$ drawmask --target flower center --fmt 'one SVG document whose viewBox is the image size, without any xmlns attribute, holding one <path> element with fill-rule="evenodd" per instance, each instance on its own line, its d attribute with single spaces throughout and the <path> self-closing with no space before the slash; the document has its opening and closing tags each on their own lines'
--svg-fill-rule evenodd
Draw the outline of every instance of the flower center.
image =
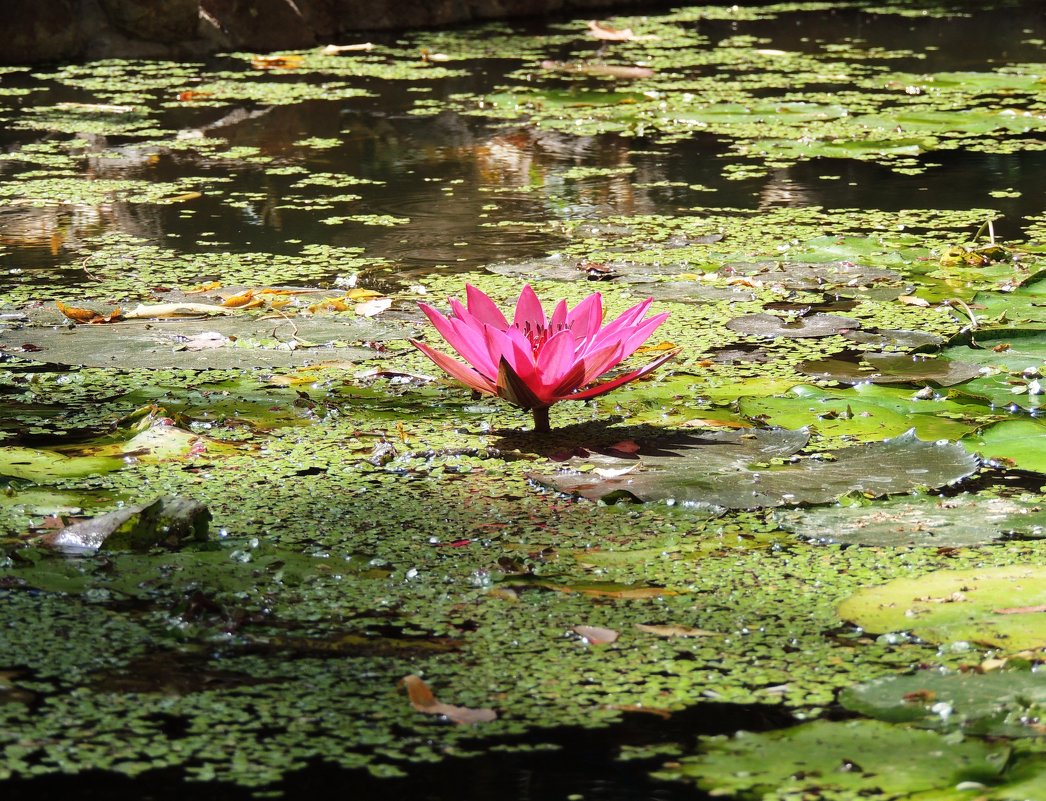
<svg viewBox="0 0 1046 801">
<path fill-rule="evenodd" d="M 526 321 L 520 329 L 529 342 L 535 355 L 551 337 L 561 331 L 570 328 L 565 324 L 558 324 L 554 327 L 535 324 L 530 321 Z"/>
</svg>

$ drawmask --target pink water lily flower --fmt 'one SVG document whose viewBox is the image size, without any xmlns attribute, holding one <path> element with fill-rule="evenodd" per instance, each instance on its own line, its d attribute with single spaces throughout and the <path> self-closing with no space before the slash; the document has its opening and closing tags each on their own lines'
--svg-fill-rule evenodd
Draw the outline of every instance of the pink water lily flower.
<svg viewBox="0 0 1046 801">
<path fill-rule="evenodd" d="M 410 341 L 448 374 L 480 393 L 495 395 L 534 413 L 535 431 L 549 431 L 548 408 L 557 401 L 590 399 L 649 373 L 676 354 L 675 350 L 663 354 L 643 367 L 600 384 L 589 385 L 635 352 L 668 316 L 667 312 L 643 319 L 653 299 L 648 299 L 630 308 L 604 327 L 602 297 L 598 292 L 587 297 L 570 310 L 562 299 L 548 318 L 532 287 L 525 285 L 517 302 L 511 323 L 488 296 L 471 285 L 466 285 L 467 307 L 451 298 L 451 314 L 446 316 L 428 304 L 419 304 L 429 320 L 466 363 L 459 361 L 417 340 Z"/>
</svg>

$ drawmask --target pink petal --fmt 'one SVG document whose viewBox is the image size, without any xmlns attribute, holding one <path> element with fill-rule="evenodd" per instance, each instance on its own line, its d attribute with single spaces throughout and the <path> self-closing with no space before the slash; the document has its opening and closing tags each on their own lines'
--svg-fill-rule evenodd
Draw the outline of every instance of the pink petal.
<svg viewBox="0 0 1046 801">
<path fill-rule="evenodd" d="M 568 314 L 567 309 L 567 304 L 565 300 L 561 300 L 555 307 L 548 323 L 548 328 L 554 332 L 561 330 L 567 323 Z"/>
<path fill-rule="evenodd" d="M 601 293 L 593 293 L 584 299 L 568 313 L 567 323 L 575 333 L 576 338 L 584 338 L 592 336 L 598 331 L 601 324 L 603 314 Z"/>
<path fill-rule="evenodd" d="M 456 317 L 448 318 L 427 304 L 419 303 L 419 306 L 439 333 L 457 352 L 467 362 L 492 380 L 496 374 L 496 370 L 486 352 L 482 336 Z"/>
<path fill-rule="evenodd" d="M 584 379 L 579 386 L 584 386 L 615 367 L 623 360 L 621 342 L 613 342 L 596 352 L 587 354 L 580 360 L 585 366 Z"/>
<path fill-rule="evenodd" d="M 466 284 L 466 293 L 469 312 L 482 322 L 500 329 L 508 328 L 508 322 L 503 314 L 489 297 L 474 286 Z"/>
<path fill-rule="evenodd" d="M 466 309 L 466 307 L 457 300 L 452 298 L 449 301 L 452 313 L 452 319 L 455 318 L 461 321 L 469 327 L 477 332 L 481 332 L 484 324 L 482 321 Z"/>
<path fill-rule="evenodd" d="M 622 359 L 627 358 L 650 337 L 653 333 L 668 317 L 668 313 L 662 313 L 650 318 L 634 328 L 629 334 L 627 338 L 624 342 Z"/>
<path fill-rule="evenodd" d="M 497 395 L 497 390 L 494 384 L 474 370 L 458 362 L 447 355 L 433 349 L 424 343 L 411 339 L 409 341 L 448 374 L 475 390 L 486 394 Z"/>
<path fill-rule="evenodd" d="M 554 335 L 543 344 L 539 351 L 536 366 L 541 385 L 547 387 L 558 384 L 575 363 L 575 343 L 573 333 L 568 330 L 563 330 Z"/>
<path fill-rule="evenodd" d="M 516 305 L 514 319 L 514 325 L 522 330 L 528 322 L 534 328 L 544 328 L 546 324 L 546 317 L 540 302 L 531 286 L 527 284 L 523 288 Z"/>
<path fill-rule="evenodd" d="M 607 382 L 570 395 L 564 398 L 556 398 L 556 400 L 585 400 L 608 392 L 624 384 L 645 376 L 664 363 L 679 353 L 678 349 L 666 353 L 643 367 Z"/>
<path fill-rule="evenodd" d="M 562 376 L 558 384 L 551 388 L 551 398 L 554 400 L 570 397 L 572 393 L 585 384 L 585 375 L 586 367 L 584 361 L 577 361 L 566 374 Z"/>
</svg>

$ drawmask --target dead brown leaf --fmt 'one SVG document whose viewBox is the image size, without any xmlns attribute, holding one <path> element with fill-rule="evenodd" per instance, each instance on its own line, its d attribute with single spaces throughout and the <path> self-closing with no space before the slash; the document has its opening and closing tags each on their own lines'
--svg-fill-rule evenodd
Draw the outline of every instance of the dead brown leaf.
<svg viewBox="0 0 1046 801">
<path fill-rule="evenodd" d="M 426 714 L 443 716 L 455 723 L 469 725 L 497 720 L 497 714 L 495 710 L 482 708 L 476 709 L 445 704 L 438 701 L 427 684 L 418 675 L 412 674 L 402 679 L 401 683 L 406 687 L 411 705 L 416 711 Z"/>
<path fill-rule="evenodd" d="M 618 639 L 620 635 L 618 631 L 612 629 L 600 627 L 584 625 L 573 626 L 571 630 L 583 638 L 591 645 L 597 645 L 612 644 Z"/>
<path fill-rule="evenodd" d="M 897 299 L 901 304 L 921 307 L 929 307 L 930 303 L 924 299 L 914 295 L 905 295 L 897 297 Z"/>
<path fill-rule="evenodd" d="M 655 74 L 654 70 L 645 67 L 613 65 L 587 62 L 565 62 L 546 60 L 541 63 L 542 70 L 553 71 L 630 80 L 651 77 Z"/>
<path fill-rule="evenodd" d="M 1004 608 L 992 610 L 995 614 L 1018 614 L 1039 613 L 1046 612 L 1046 604 L 1042 605 L 1019 607 Z"/>
<path fill-rule="evenodd" d="M 652 35 L 637 36 L 631 28 L 617 29 L 604 23 L 594 20 L 590 20 L 586 22 L 590 35 L 599 40 L 620 42 L 623 41 L 645 41 L 657 39 L 657 37 Z"/>
</svg>

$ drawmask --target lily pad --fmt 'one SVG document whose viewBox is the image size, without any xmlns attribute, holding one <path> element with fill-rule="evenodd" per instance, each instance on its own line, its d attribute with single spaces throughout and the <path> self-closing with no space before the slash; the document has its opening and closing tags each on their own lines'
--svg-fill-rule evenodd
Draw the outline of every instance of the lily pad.
<svg viewBox="0 0 1046 801">
<path fill-rule="evenodd" d="M 769 313 L 757 313 L 732 319 L 725 324 L 727 328 L 736 332 L 753 336 L 797 338 L 811 338 L 828 336 L 861 327 L 860 321 L 842 316 L 820 313 L 793 319 L 785 319 Z"/>
<path fill-rule="evenodd" d="M 991 460 L 997 460 L 1014 467 L 1025 470 L 1046 473 L 1046 421 L 1039 419 L 1016 419 L 997 422 L 980 431 L 964 438 L 963 443 L 972 450 Z"/>
<path fill-rule="evenodd" d="M 944 343 L 944 338 L 932 333 L 906 330 L 881 329 L 877 331 L 865 331 L 855 330 L 842 332 L 842 336 L 848 340 L 861 344 L 871 345 L 879 349 L 891 348 L 908 351 L 927 347 L 938 346 Z"/>
<path fill-rule="evenodd" d="M 844 707 L 860 714 L 889 722 L 914 724 L 920 727 L 946 731 L 958 730 L 970 734 L 1006 737 L 1044 737 L 1041 721 L 1046 715 L 1046 677 L 1042 673 L 1027 671 L 997 671 L 984 674 L 968 673 L 942 673 L 936 670 L 922 670 L 912 675 L 887 677 L 846 689 L 839 696 Z"/>
<path fill-rule="evenodd" d="M 809 426 L 825 436 L 846 436 L 865 441 L 883 439 L 902 434 L 912 428 L 923 440 L 958 439 L 974 430 L 978 424 L 961 419 L 962 415 L 983 413 L 988 410 L 944 399 L 919 399 L 912 391 L 866 384 L 858 384 L 851 389 L 835 390 L 809 386 L 795 386 L 783 397 L 757 398 L 743 398 L 738 402 L 741 414 L 766 424 L 790 428 Z"/>
<path fill-rule="evenodd" d="M 976 365 L 952 361 L 943 358 L 901 354 L 864 354 L 864 365 L 836 358 L 805 361 L 799 365 L 799 371 L 811 377 L 845 383 L 871 382 L 878 384 L 911 383 L 950 386 L 968 381 L 981 375 L 981 368 Z"/>
<path fill-rule="evenodd" d="M 840 543 L 894 547 L 924 546 L 949 547 L 976 545 L 1016 535 L 1037 538 L 1046 537 L 1046 508 L 1040 503 L 1004 498 L 984 498 L 968 494 L 962 494 L 952 497 L 890 498 L 870 506 L 835 506 L 799 511 L 777 512 L 776 519 L 782 526 L 811 541 L 828 544 Z"/>
<path fill-rule="evenodd" d="M 102 325 L 82 325 L 74 328 L 56 327 L 30 327 L 3 332 L 0 346 L 6 353 L 39 362 L 98 367 L 165 369 L 233 369 L 247 367 L 287 367 L 334 360 L 359 361 L 377 357 L 373 349 L 345 344 L 350 342 L 377 341 L 407 337 L 407 332 L 388 324 L 357 318 L 298 317 L 283 319 L 264 319 L 245 315 L 224 318 L 131 321 Z M 192 349 L 191 342 L 212 332 L 223 335 L 229 342 L 221 347 Z"/>
<path fill-rule="evenodd" d="M 943 486 L 960 480 L 976 471 L 978 460 L 957 444 L 923 442 L 910 432 L 886 441 L 855 446 L 832 453 L 829 459 L 808 458 L 791 465 L 757 467 L 752 463 L 789 455 L 802 446 L 796 432 L 758 432 L 694 436 L 639 448 L 638 461 L 605 456 L 595 460 L 571 459 L 571 466 L 588 468 L 590 472 L 531 476 L 540 483 L 594 500 L 625 494 L 641 500 L 742 509 L 828 503 L 852 492 L 879 496 Z"/>
<path fill-rule="evenodd" d="M 910 631 L 924 640 L 937 643 L 963 641 L 1015 651 L 1046 647 L 1046 575 L 1046 567 L 1017 565 L 956 571 L 944 570 L 913 578 L 898 579 L 879 586 L 862 589 L 842 602 L 838 609 L 839 616 L 873 633 Z"/>
<path fill-rule="evenodd" d="M 848 261 L 834 261 L 827 259 L 828 263 L 817 261 L 782 261 L 747 263 L 728 263 L 719 272 L 727 277 L 746 277 L 763 284 L 773 285 L 795 290 L 829 290 L 844 287 L 867 287 L 875 284 L 901 282 L 902 276 L 893 270 L 859 264 Z M 817 250 L 803 255 L 818 255 Z"/>
<path fill-rule="evenodd" d="M 631 288 L 634 294 L 653 298 L 658 301 L 682 303 L 728 303 L 754 300 L 755 296 L 752 292 L 737 288 L 720 287 L 695 281 L 669 281 L 665 282 L 636 284 Z"/>
<path fill-rule="evenodd" d="M 950 790 L 963 781 L 991 782 L 1002 772 L 1010 753 L 1008 746 L 972 740 L 957 742 L 934 732 L 897 726 L 878 721 L 859 720 L 842 722 L 817 721 L 778 731 L 701 739 L 702 753 L 681 759 L 675 774 L 693 778 L 699 787 L 713 795 L 772 801 L 796 798 L 907 798 L 916 793 L 935 790 Z"/>
</svg>

